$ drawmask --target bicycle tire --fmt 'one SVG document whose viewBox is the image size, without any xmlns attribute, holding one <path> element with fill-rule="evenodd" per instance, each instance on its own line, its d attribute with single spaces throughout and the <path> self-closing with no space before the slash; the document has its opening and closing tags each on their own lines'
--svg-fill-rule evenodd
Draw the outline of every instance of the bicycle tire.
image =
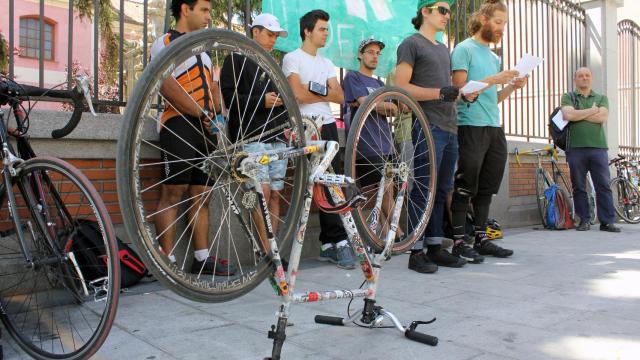
<svg viewBox="0 0 640 360">
<path fill-rule="evenodd" d="M 640 190 L 636 187 L 626 178 L 617 177 L 610 181 L 610 187 L 613 193 L 615 211 L 620 218 L 626 222 L 632 224 L 636 224 L 640 223 Z"/>
<path fill-rule="evenodd" d="M 544 228 L 548 228 L 548 224 L 546 214 L 548 202 L 545 195 L 545 191 L 550 185 L 550 181 L 551 177 L 547 171 L 543 169 L 537 168 L 535 177 L 536 195 L 537 204 L 540 218 L 542 224 Z"/>
<path fill-rule="evenodd" d="M 383 87 L 371 93 L 359 107 L 352 120 L 346 144 L 345 174 L 355 179 L 359 184 L 368 183 L 371 176 L 379 178 L 385 177 L 384 186 L 389 186 L 393 199 L 388 199 L 386 191 L 382 199 L 382 204 L 387 198 L 388 204 L 374 205 L 370 213 L 366 205 L 353 210 L 353 217 L 359 232 L 363 238 L 374 250 L 379 251 L 385 248 L 385 230 L 394 227 L 405 230 L 405 236 L 397 238 L 392 247 L 392 254 L 400 254 L 411 248 L 424 232 L 431 214 L 435 200 L 436 168 L 434 145 L 428 121 L 419 104 L 405 91 L 396 87 Z M 402 148 L 401 134 L 400 127 L 392 125 L 401 120 L 404 115 L 407 119 L 411 118 L 411 136 L 413 159 L 419 161 L 420 175 L 416 176 L 415 169 L 411 169 Z M 391 171 L 408 171 L 408 183 L 413 185 L 410 191 L 407 184 L 399 220 L 404 224 L 390 224 L 390 213 L 404 184 L 396 183 L 397 175 L 391 175 Z M 376 111 L 376 106 L 391 101 L 398 108 L 402 103 L 411 112 L 398 116 L 389 113 L 379 117 L 380 111 Z M 370 183 L 363 191 L 363 195 L 368 198 L 367 203 L 377 203 L 377 191 L 380 187 Z M 419 146 L 419 154 L 414 153 Z M 369 141 L 377 142 L 374 146 Z"/>
<path fill-rule="evenodd" d="M 240 271 L 233 274 L 205 276 L 189 267 L 191 242 L 184 237 L 191 223 L 182 224 L 177 214 L 175 224 L 185 229 L 177 239 L 172 239 L 172 248 L 165 254 L 158 239 L 167 230 L 155 231 L 150 217 L 154 203 L 145 200 L 162 187 L 157 180 L 165 162 L 152 160 L 158 158 L 157 154 L 144 156 L 145 152 L 156 152 L 160 148 L 154 144 L 154 134 L 147 140 L 145 129 L 154 128 L 159 122 L 150 105 L 160 95 L 159 86 L 172 70 L 194 54 L 194 49 L 208 53 L 212 61 L 220 61 L 226 57 L 241 55 L 255 63 L 275 87 L 288 113 L 286 123 L 276 129 L 272 137 L 281 136 L 288 137 L 289 147 L 299 148 L 305 145 L 303 136 L 294 137 L 286 135 L 288 130 L 303 129 L 298 105 L 285 77 L 275 60 L 253 41 L 240 34 L 225 30 L 205 29 L 186 34 L 171 42 L 146 68 L 137 84 L 128 103 L 119 139 L 117 161 L 118 195 L 127 233 L 137 243 L 142 259 L 154 276 L 165 286 L 180 295 L 195 301 L 206 302 L 218 302 L 231 300 L 249 291 L 259 284 L 270 272 L 271 258 L 260 254 L 260 247 L 253 234 L 261 230 L 254 224 L 251 211 L 256 205 L 251 203 L 252 191 L 232 175 L 231 164 L 250 139 L 243 137 L 232 143 L 218 147 L 212 154 L 226 164 L 224 168 L 212 170 L 218 177 L 208 177 L 215 180 L 209 195 L 197 194 L 188 202 L 209 202 L 209 229 L 217 228 L 219 233 L 209 234 L 208 255 L 225 258 Z M 307 170 L 307 159 L 300 157 L 288 161 L 284 189 L 280 193 L 280 202 L 284 204 L 286 214 L 276 214 L 278 247 L 284 251 L 293 238 L 302 208 L 302 200 Z M 226 140 L 226 132 L 220 130 L 218 141 Z M 168 208 L 156 209 L 154 217 Z M 256 110 L 245 108 L 243 115 Z M 213 213 L 217 211 L 222 216 L 216 217 Z M 149 173 L 155 171 L 157 175 L 144 175 Z M 175 256 L 173 263 L 168 255 Z M 203 155 L 202 160 L 211 158 Z M 201 212 L 202 204 L 196 212 Z"/>
<path fill-rule="evenodd" d="M 120 287 L 120 275 L 115 234 L 106 208 L 96 190 L 86 177 L 68 163 L 52 157 L 35 157 L 17 166 L 18 174 L 12 181 L 12 189 L 5 189 L 8 209 L 19 216 L 13 218 L 13 228 L 6 228 L 7 222 L 3 223 L 2 271 L 0 285 L 0 317 L 8 332 L 19 346 L 29 355 L 37 359 L 87 359 L 97 351 L 107 338 L 116 314 Z M 96 221 L 101 229 L 105 255 L 104 259 L 107 273 L 99 293 L 72 263 L 72 254 L 78 255 L 82 250 L 74 251 L 69 245 L 75 235 L 75 220 L 80 218 Z M 25 235 L 25 247 L 33 257 L 33 266 L 26 266 L 24 252 L 16 234 L 20 228 Z M 82 297 L 79 293 L 79 286 L 84 285 L 88 290 Z M 4 212 L 3 207 L 4 203 L 0 203 L 0 212 Z"/>
<path fill-rule="evenodd" d="M 555 168 L 555 173 L 554 180 L 556 184 L 558 184 L 561 189 L 564 190 L 566 196 L 569 196 L 565 199 L 567 200 L 566 204 L 568 207 L 568 211 L 570 215 L 573 222 L 575 222 L 576 218 L 575 209 L 573 198 L 572 186 L 568 179 L 562 170 L 558 166 L 556 163 Z"/>
</svg>

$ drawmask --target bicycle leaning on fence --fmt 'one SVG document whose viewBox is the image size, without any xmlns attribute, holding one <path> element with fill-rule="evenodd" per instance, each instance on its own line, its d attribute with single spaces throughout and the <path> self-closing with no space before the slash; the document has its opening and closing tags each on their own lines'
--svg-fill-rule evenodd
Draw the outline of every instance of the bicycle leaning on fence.
<svg viewBox="0 0 640 360">
<path fill-rule="evenodd" d="M 348 309 L 346 318 L 316 316 L 315 322 L 336 325 L 355 323 L 368 327 L 382 327 L 385 319 L 408 338 L 431 345 L 437 344 L 437 338 L 416 331 L 419 321 L 404 327 L 395 316 L 376 304 L 377 286 L 383 262 L 393 254 L 408 249 L 424 231 L 432 208 L 435 183 L 435 169 L 432 139 L 426 118 L 419 106 L 408 94 L 398 88 L 383 88 L 371 94 L 355 115 L 348 142 L 354 155 L 366 137 L 360 135 L 373 127 L 363 125 L 382 109 L 394 108 L 413 118 L 411 131 L 414 141 L 424 141 L 425 152 L 414 156 L 426 156 L 425 166 L 420 171 L 427 205 L 409 216 L 408 183 L 417 181 L 398 148 L 385 152 L 382 158 L 371 162 L 366 174 L 359 171 L 352 162 L 344 166 L 356 171 L 355 178 L 330 173 L 330 165 L 340 146 L 334 141 L 310 141 L 320 133 L 311 120 L 302 120 L 296 100 L 282 72 L 273 59 L 254 42 L 235 32 L 208 29 L 186 34 L 170 44 L 145 70 L 129 100 L 118 146 L 118 192 L 127 230 L 131 238 L 136 240 L 144 262 L 161 283 L 178 294 L 197 301 L 216 302 L 231 300 L 248 292 L 269 275 L 275 291 L 282 299 L 276 323 L 268 334 L 273 341 L 271 358 L 280 359 L 291 304 L 326 300 L 364 298 L 363 310 L 353 313 Z M 241 117 L 240 124 L 253 125 L 250 133 L 238 130 L 237 141 L 230 141 L 225 128 L 215 132 L 217 138 L 212 140 L 206 129 L 194 127 L 204 145 L 195 150 L 195 156 L 184 160 L 159 147 L 160 108 L 170 105 L 179 110 L 180 104 L 171 104 L 163 94 L 162 85 L 189 57 L 207 51 L 216 68 L 226 57 L 241 57 L 239 63 L 251 61 L 257 66 L 241 66 L 240 73 L 246 68 L 258 69 L 247 75 L 253 81 L 252 92 L 237 110 Z M 312 202 L 328 211 L 340 214 L 364 276 L 360 289 L 295 292 L 302 248 Z M 200 192 L 194 190 L 174 205 L 165 207 L 156 201 L 164 183 L 172 179 L 163 170 L 169 161 L 182 164 L 187 169 L 198 169 L 208 176 L 207 186 Z M 202 220 L 193 215 L 203 206 L 208 206 L 209 256 L 227 259 L 237 270 L 233 273 L 205 273 L 192 267 L 191 244 L 194 232 Z M 161 249 L 159 239 L 165 229 L 153 225 L 157 215 L 169 211 L 176 212 L 174 224 L 176 237 L 171 248 Z M 283 189 L 272 192 L 268 202 L 265 196 L 264 166 L 283 161 Z M 370 142 L 385 136 L 392 145 L 398 129 L 392 126 L 399 112 L 392 110 L 376 118 L 376 135 L 367 137 Z M 264 123 L 254 124 L 255 106 L 262 106 L 267 87 L 280 98 L 283 106 L 272 112 Z M 359 177 L 376 172 L 378 187 L 372 186 L 368 196 L 358 190 Z M 276 149 L 251 151 L 247 145 L 256 142 L 285 144 Z M 169 128 L 164 128 L 187 146 L 193 142 Z M 270 212 L 269 203 L 275 200 L 281 202 L 280 212 Z M 368 200 L 372 200 L 370 211 L 353 211 Z M 404 237 L 395 242 L 399 226 L 404 230 Z M 289 261 L 286 271 L 282 260 L 287 257 Z M 165 105 L 159 107 L 156 99 L 162 99 Z M 212 121 L 220 114 L 211 114 Z M 369 250 L 366 244 L 379 251 Z"/>
<path fill-rule="evenodd" d="M 613 165 L 616 169 L 616 177 L 611 180 L 610 187 L 613 193 L 614 204 L 615 210 L 619 217 L 628 223 L 635 224 L 640 223 L 640 189 L 631 180 L 632 176 L 630 172 L 633 167 L 621 154 L 616 158 L 609 161 L 609 165 Z"/>
<path fill-rule="evenodd" d="M 62 128 L 52 132 L 53 138 L 61 138 L 72 132 L 81 117 L 83 108 L 83 94 L 91 107 L 87 78 L 78 78 L 76 88 L 66 91 L 45 89 L 19 84 L 3 76 L 0 80 L 0 105 L 9 105 L 9 111 L 0 114 L 0 143 L 2 147 L 2 181 L 0 191 L 0 317 L 7 331 L 19 346 L 34 359 L 87 359 L 96 352 L 106 339 L 115 316 L 119 293 L 120 274 L 115 235 L 107 209 L 95 188 L 80 171 L 66 162 L 53 157 L 36 155 L 29 142 L 28 132 L 30 125 L 31 96 L 73 100 L 74 111 L 68 123 Z M 107 254 L 99 259 L 97 268 L 85 265 L 78 260 L 95 255 L 96 249 L 77 247 L 75 241 L 81 221 L 94 221 L 100 229 L 99 239 L 100 253 Z M 9 127 L 12 113 L 16 127 Z M 97 272 L 103 274 L 99 277 L 92 276 Z"/>
<path fill-rule="evenodd" d="M 535 184 L 537 205 L 542 224 L 545 228 L 549 228 L 554 225 L 563 228 L 569 228 L 573 226 L 574 216 L 573 195 L 572 197 L 571 185 L 566 176 L 559 167 L 557 150 L 554 146 L 550 145 L 543 148 L 524 151 L 520 151 L 515 147 L 514 152 L 516 162 L 520 164 L 520 155 L 535 154 L 537 157 L 537 165 L 535 171 Z M 555 218 L 555 224 L 549 224 L 550 217 L 548 212 L 551 200 L 555 202 L 555 215 L 551 218 Z M 543 157 L 549 157 L 550 173 L 543 165 Z M 551 187 L 555 187 L 557 191 L 549 191 Z M 551 199 L 550 196 L 555 196 L 555 199 Z"/>
</svg>

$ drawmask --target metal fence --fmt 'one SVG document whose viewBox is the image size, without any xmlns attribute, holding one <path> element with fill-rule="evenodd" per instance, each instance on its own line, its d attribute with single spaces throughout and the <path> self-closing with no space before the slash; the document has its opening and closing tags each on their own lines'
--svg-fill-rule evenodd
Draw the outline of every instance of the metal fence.
<svg viewBox="0 0 640 360">
<path fill-rule="evenodd" d="M 529 85 L 514 96 L 502 103 L 502 119 L 506 134 L 511 137 L 526 141 L 543 141 L 548 138 L 547 117 L 559 103 L 561 95 L 571 88 L 571 74 L 578 67 L 586 64 L 586 29 L 585 12 L 581 7 L 568 0 L 506 0 L 509 10 L 509 22 L 502 42 L 493 49 L 501 56 L 504 69 L 512 68 L 525 53 L 543 57 L 545 61 L 541 68 L 536 69 L 529 81 Z M 100 53 L 102 46 L 94 46 L 92 55 L 93 97 L 97 104 L 115 106 L 125 106 L 129 91 L 148 62 L 150 43 L 158 36 L 166 31 L 170 24 L 169 0 L 112 0 L 112 4 L 119 4 L 113 24 L 114 33 L 118 35 L 118 50 L 116 91 L 106 95 L 99 92 Z M 447 40 L 451 48 L 467 37 L 466 26 L 470 14 L 480 6 L 482 0 L 458 0 L 455 5 L 447 33 Z M 222 1 L 215 3 L 225 26 L 232 28 L 232 22 L 228 19 L 250 18 L 256 0 L 226 0 L 226 10 Z M 73 64 L 73 49 L 74 3 L 81 0 L 69 0 L 68 17 L 69 34 L 61 34 L 68 36 L 67 64 Z M 45 0 L 40 0 L 40 35 L 39 80 L 42 86 L 44 77 L 43 53 L 45 8 Z M 10 50 L 15 47 L 14 20 L 14 0 L 9 0 L 9 34 Z M 125 27 L 137 29 L 140 34 L 138 41 L 125 41 Z M 93 44 L 101 44 L 101 38 L 99 22 L 93 21 Z M 93 19 L 100 17 L 102 0 L 91 0 L 93 4 Z M 15 55 L 10 51 L 9 66 L 10 76 L 13 76 Z M 246 27 L 236 25 L 233 30 L 246 31 Z M 133 11 L 137 11 L 139 22 L 135 18 Z M 66 82 L 71 83 L 70 71 Z"/>
<path fill-rule="evenodd" d="M 128 89 L 133 89 L 134 84 L 141 72 L 147 64 L 149 57 L 150 45 L 157 36 L 167 31 L 171 23 L 170 4 L 172 0 L 113 0 L 109 1 L 89 0 L 92 4 L 91 13 L 93 44 L 91 65 L 91 72 L 93 88 L 93 100 L 97 105 L 114 106 L 125 106 L 128 95 Z M 114 15 L 110 23 L 114 33 L 117 37 L 117 68 L 116 83 L 111 85 L 117 90 L 107 94 L 100 90 L 104 85 L 99 73 L 102 69 L 101 54 L 105 46 L 100 22 L 93 19 L 99 19 L 106 3 L 110 5 L 108 11 L 112 11 Z M 66 59 L 56 61 L 65 62 L 68 70 L 74 63 L 74 50 L 88 45 L 74 43 L 74 25 L 78 15 L 76 7 L 79 0 L 68 0 L 68 15 L 64 20 L 69 31 L 65 34 L 59 34 L 59 43 L 66 41 Z M 38 18 L 39 22 L 39 44 L 38 67 L 38 85 L 42 87 L 45 83 L 45 32 L 46 6 L 51 2 L 44 0 L 39 0 Z M 227 0 L 224 22 L 228 28 L 232 27 L 233 20 L 240 12 L 244 18 L 251 18 L 251 0 Z M 16 4 L 21 0 L 8 0 L 8 13 L 9 17 L 8 36 L 9 49 L 14 50 L 18 44 L 15 28 L 16 14 Z M 9 77 L 14 78 L 15 74 L 16 54 L 9 50 L 9 64 L 8 71 Z M 127 34 L 125 27 L 139 34 L 139 38 L 129 42 L 125 39 Z M 72 83 L 72 71 L 67 70 L 66 79 L 68 88 Z M 137 18 L 131 16 L 131 12 L 137 12 Z M 58 23 L 62 19 L 56 19 Z"/>
<path fill-rule="evenodd" d="M 640 158 L 640 110 L 640 26 L 631 20 L 623 20 L 618 23 L 619 89 L 618 104 L 619 122 L 618 126 L 619 132 L 619 150 L 621 154 L 637 159 Z"/>
</svg>

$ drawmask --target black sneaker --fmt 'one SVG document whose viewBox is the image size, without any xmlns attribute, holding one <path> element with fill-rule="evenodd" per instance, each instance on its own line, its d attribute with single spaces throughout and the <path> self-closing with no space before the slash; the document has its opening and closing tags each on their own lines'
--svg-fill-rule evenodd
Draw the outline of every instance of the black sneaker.
<svg viewBox="0 0 640 360">
<path fill-rule="evenodd" d="M 453 246 L 452 250 L 452 254 L 471 263 L 476 264 L 482 263 L 486 259 L 475 250 L 469 246 L 465 242 L 461 242 Z"/>
<path fill-rule="evenodd" d="M 446 250 L 441 248 L 433 251 L 427 251 L 426 256 L 434 263 L 439 266 L 449 267 L 454 268 L 460 268 L 464 266 L 467 262 L 465 259 L 455 256 L 451 254 Z"/>
<path fill-rule="evenodd" d="M 500 258 L 505 258 L 513 255 L 513 250 L 503 248 L 488 240 L 487 240 L 474 244 L 474 248 L 479 254 L 484 255 L 488 255 Z"/>
<path fill-rule="evenodd" d="M 600 231 L 614 232 L 616 233 L 621 232 L 621 230 L 620 228 L 615 226 L 613 223 L 608 223 L 610 224 L 600 224 L 600 228 L 599 226 Z"/>
<path fill-rule="evenodd" d="M 590 221 L 588 220 L 580 220 L 580 222 L 578 226 L 576 228 L 577 231 L 586 231 L 590 230 Z"/>
<path fill-rule="evenodd" d="M 236 270 L 235 266 L 231 264 L 227 259 L 221 259 L 214 257 L 210 257 L 203 261 L 198 261 L 194 259 L 191 270 L 191 273 L 195 274 L 212 275 L 214 274 L 220 276 L 230 276 L 234 274 Z"/>
<path fill-rule="evenodd" d="M 408 267 L 410 269 L 420 273 L 434 273 L 438 270 L 438 266 L 429 259 L 424 252 L 420 251 L 420 252 L 410 255 Z"/>
</svg>

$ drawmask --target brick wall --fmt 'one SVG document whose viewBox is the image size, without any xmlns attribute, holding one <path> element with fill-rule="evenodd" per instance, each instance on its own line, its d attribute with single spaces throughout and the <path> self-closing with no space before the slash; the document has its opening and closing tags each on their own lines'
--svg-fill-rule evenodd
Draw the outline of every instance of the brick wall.
<svg viewBox="0 0 640 360">
<path fill-rule="evenodd" d="M 536 195 L 535 182 L 535 174 L 537 166 L 537 163 L 524 163 L 518 164 L 512 161 L 509 165 L 509 197 L 515 197 Z M 568 165 L 567 163 L 558 163 L 559 167 L 566 176 L 570 182 L 570 177 Z M 550 172 L 551 168 L 550 164 L 543 164 L 546 170 Z"/>
</svg>

